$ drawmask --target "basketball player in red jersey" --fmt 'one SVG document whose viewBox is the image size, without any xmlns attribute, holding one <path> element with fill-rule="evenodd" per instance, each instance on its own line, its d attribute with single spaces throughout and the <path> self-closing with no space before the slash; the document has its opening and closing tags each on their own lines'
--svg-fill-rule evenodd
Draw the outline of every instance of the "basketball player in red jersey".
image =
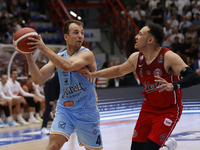
<svg viewBox="0 0 200 150">
<path fill-rule="evenodd" d="M 165 47 L 161 47 L 164 37 L 163 29 L 158 25 L 150 22 L 144 27 L 140 30 L 138 34 L 135 38 L 136 40 L 135 49 L 140 51 L 131 54 L 127 61 L 123 64 L 106 69 L 95 72 L 90 72 L 84 69 L 78 70 L 81 74 L 88 78 L 94 77 L 99 78 L 99 77 L 108 78 L 115 78 L 127 74 L 131 72 L 136 71 L 138 77 L 140 81 L 144 86 L 144 90 L 142 93 L 146 98 L 143 103 L 140 114 L 135 127 L 133 135 L 132 140 L 131 150 L 159 150 L 163 146 L 175 127 L 180 118 L 182 111 L 182 93 L 181 88 L 184 88 L 200 83 L 200 77 L 190 68 L 184 62 L 178 55 Z M 164 149 L 174 150 L 176 146 L 172 144 L 172 145 Z M 180 74 L 184 78 L 180 79 Z"/>
</svg>

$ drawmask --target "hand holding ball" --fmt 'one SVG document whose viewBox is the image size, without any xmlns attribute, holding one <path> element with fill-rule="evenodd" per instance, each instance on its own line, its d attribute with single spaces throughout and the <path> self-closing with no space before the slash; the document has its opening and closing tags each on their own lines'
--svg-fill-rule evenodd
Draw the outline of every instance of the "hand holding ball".
<svg viewBox="0 0 200 150">
<path fill-rule="evenodd" d="M 37 49 L 32 50 L 34 49 L 30 49 L 28 48 L 32 47 L 32 45 L 30 46 L 26 44 L 30 42 L 32 42 L 27 38 L 34 38 L 34 35 L 38 35 L 36 31 L 34 29 L 27 27 L 26 27 L 19 29 L 14 35 L 13 40 L 13 44 L 15 49 L 20 53 L 24 55 L 27 55 L 32 53 Z"/>
</svg>

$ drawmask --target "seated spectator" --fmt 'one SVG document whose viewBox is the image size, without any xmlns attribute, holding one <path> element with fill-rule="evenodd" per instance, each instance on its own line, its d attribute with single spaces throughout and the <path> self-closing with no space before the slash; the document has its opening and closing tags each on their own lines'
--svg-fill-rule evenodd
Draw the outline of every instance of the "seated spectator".
<svg viewBox="0 0 200 150">
<path fill-rule="evenodd" d="M 12 24 L 13 30 L 14 28 L 14 33 L 18 31 L 18 30 L 22 28 L 20 24 L 18 23 L 18 19 L 17 18 L 13 18 L 11 22 Z"/>
<path fill-rule="evenodd" d="M 165 22 L 169 20 L 170 20 L 171 16 L 173 13 L 171 7 L 171 5 L 167 5 L 169 6 L 165 8 L 167 9 L 164 11 L 164 20 Z"/>
<path fill-rule="evenodd" d="M 190 6 L 188 5 L 185 5 L 183 8 L 181 17 L 182 16 L 186 16 L 190 22 L 191 18 L 192 20 L 192 12 L 190 10 Z"/>
<path fill-rule="evenodd" d="M 8 30 L 5 34 L 4 39 L 4 44 L 12 44 L 14 34 L 14 30 L 12 26 L 8 26 Z"/>
<path fill-rule="evenodd" d="M 25 24 L 25 27 L 29 27 L 35 30 L 37 30 L 37 26 L 31 21 L 31 18 L 28 18 Z"/>
<path fill-rule="evenodd" d="M 27 4 L 26 0 L 19 0 L 19 3 L 18 4 L 20 8 L 20 13 L 21 17 L 25 20 L 27 20 L 27 18 L 30 18 L 30 14 L 28 5 Z"/>
<path fill-rule="evenodd" d="M 11 21 L 11 18 L 14 16 L 12 14 L 8 13 L 7 8 L 4 7 L 4 9 L 3 7 L 0 13 L 0 17 L 4 16 L 8 19 L 7 20 L 8 25 Z"/>
<path fill-rule="evenodd" d="M 179 28 L 180 32 L 184 34 L 184 36 L 187 31 L 187 28 L 192 24 L 191 21 L 188 20 L 187 16 L 182 16 L 182 20 L 179 25 Z"/>
<path fill-rule="evenodd" d="M 186 31 L 185 36 L 186 41 L 190 36 L 192 40 L 192 43 L 196 43 L 198 38 L 198 37 L 197 33 L 194 28 L 194 25 L 190 25 L 187 29 L 187 33 Z"/>
<path fill-rule="evenodd" d="M 192 38 L 190 37 L 188 37 L 183 44 L 184 48 L 184 53 L 185 55 L 190 57 L 191 58 L 195 58 L 198 50 L 197 46 L 198 45 L 192 42 Z"/>
<path fill-rule="evenodd" d="M 184 52 L 185 54 L 183 44 L 179 42 L 179 38 L 177 35 L 174 39 L 174 41 L 172 45 L 171 43 L 170 49 L 174 52 L 178 54 L 185 62 L 186 60 L 186 55 L 185 57 Z"/>
<path fill-rule="evenodd" d="M 164 18 L 163 20 L 164 16 L 164 10 L 162 8 L 162 3 L 157 3 L 157 7 L 152 11 L 151 16 L 152 19 L 154 23 L 156 23 L 163 27 L 164 23 Z"/>
<path fill-rule="evenodd" d="M 40 115 L 40 110 L 42 111 L 44 108 L 43 106 L 45 106 L 40 104 L 45 102 L 44 96 L 42 96 L 37 92 L 36 94 L 36 90 L 35 87 L 37 87 L 33 85 L 33 81 L 31 75 L 28 75 L 28 77 L 26 81 L 26 84 L 22 85 L 22 89 L 26 92 L 32 94 L 34 94 L 35 97 L 37 97 L 37 102 L 35 99 L 35 107 L 31 106 L 29 106 L 29 112 L 30 116 L 29 119 L 29 123 L 39 123 L 38 121 L 42 122 L 43 121 Z M 35 116 L 34 118 L 34 114 L 33 110 L 35 108 L 36 115 L 35 113 L 36 118 Z M 26 97 L 25 97 L 26 100 L 30 98 Z M 40 109 L 40 106 L 42 106 L 42 108 Z M 37 96 L 39 95 L 42 97 Z M 36 119 L 38 120 L 35 120 Z"/>
<path fill-rule="evenodd" d="M 197 32 L 198 36 L 200 36 L 200 14 L 198 13 L 196 13 L 193 21 L 192 22 L 192 23 L 194 26 L 195 31 Z"/>
<path fill-rule="evenodd" d="M 165 47 L 169 48 L 171 44 L 170 37 L 172 34 L 172 29 L 170 28 L 170 24 L 166 22 L 165 24 L 164 31 L 165 36 L 164 40 L 162 44 L 163 47 Z"/>
<path fill-rule="evenodd" d="M 2 16 L 0 19 L 0 34 L 1 32 L 4 36 L 5 34 L 8 30 L 8 26 L 7 19 L 5 16 Z"/>
<path fill-rule="evenodd" d="M 9 7 L 10 11 L 10 13 L 14 15 L 14 17 L 18 17 L 16 18 L 20 17 L 20 11 L 21 9 L 19 5 L 18 6 L 18 1 L 16 0 L 12 0 Z"/>
<path fill-rule="evenodd" d="M 39 103 L 36 102 L 40 101 L 38 97 L 31 93 L 29 93 L 23 90 L 20 84 L 17 80 L 18 74 L 16 69 L 12 69 L 11 72 L 11 78 L 7 81 L 8 85 L 11 90 L 12 94 L 16 96 L 18 95 L 22 95 L 21 97 L 27 102 L 28 106 L 29 116 L 29 120 L 28 118 L 29 123 L 25 121 L 22 117 L 22 114 L 20 114 L 16 117 L 18 117 L 18 121 L 21 121 L 22 123 L 23 124 L 28 125 L 26 124 L 33 123 L 40 123 L 40 121 L 36 120 L 34 116 L 34 109 L 36 108 L 38 111 L 39 107 Z"/>
<path fill-rule="evenodd" d="M 171 14 L 169 21 L 168 19 L 167 22 L 168 23 L 170 24 L 170 28 L 173 29 L 174 27 L 178 27 L 179 25 L 179 23 L 177 19 L 176 20 L 176 15 L 175 14 Z"/>
<path fill-rule="evenodd" d="M 179 38 L 179 42 L 182 43 L 184 42 L 185 38 L 183 34 L 181 33 L 179 33 L 178 28 L 179 27 L 174 27 L 173 30 L 171 37 L 170 35 L 170 40 L 172 44 L 175 40 L 174 41 L 175 37 L 178 37 Z"/>
<path fill-rule="evenodd" d="M 151 13 L 155 8 L 156 10 L 157 4 L 158 2 L 159 4 L 160 0 L 151 0 L 150 2 L 149 0 L 148 9 L 150 12 Z"/>
</svg>

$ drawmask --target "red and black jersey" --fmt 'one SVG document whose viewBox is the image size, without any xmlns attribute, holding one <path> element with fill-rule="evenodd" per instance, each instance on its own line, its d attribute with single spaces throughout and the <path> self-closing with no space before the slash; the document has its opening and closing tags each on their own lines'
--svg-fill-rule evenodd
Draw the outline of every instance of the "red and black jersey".
<svg viewBox="0 0 200 150">
<path fill-rule="evenodd" d="M 173 107 L 171 106 L 176 107 L 176 104 L 179 104 L 179 106 L 182 106 L 182 92 L 181 90 L 171 91 L 167 91 L 159 92 L 159 90 L 155 88 L 161 84 L 162 83 L 159 83 L 155 82 L 155 76 L 158 75 L 163 78 L 168 82 L 170 83 L 176 81 L 180 79 L 180 76 L 176 75 L 171 75 L 166 72 L 164 68 L 164 56 L 167 51 L 169 51 L 170 50 L 164 47 L 160 50 L 160 51 L 156 58 L 148 65 L 146 63 L 144 55 L 140 52 L 138 57 L 138 61 L 137 65 L 136 70 L 137 75 L 140 81 L 143 85 L 144 87 L 144 91 L 141 93 L 145 96 L 146 100 L 144 101 L 148 106 L 156 108 L 164 108 Z"/>
</svg>

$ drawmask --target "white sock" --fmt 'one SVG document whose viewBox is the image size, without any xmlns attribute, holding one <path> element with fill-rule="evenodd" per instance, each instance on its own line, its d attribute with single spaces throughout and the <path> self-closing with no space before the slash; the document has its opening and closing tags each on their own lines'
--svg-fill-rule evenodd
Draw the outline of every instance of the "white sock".
<svg viewBox="0 0 200 150">
<path fill-rule="evenodd" d="M 39 113 L 36 113 L 36 118 L 40 117 Z"/>
<path fill-rule="evenodd" d="M 39 115 L 42 116 L 43 116 L 43 110 L 40 110 Z"/>
<path fill-rule="evenodd" d="M 22 116 L 21 112 L 20 114 L 17 114 L 17 120 L 19 120 L 23 119 Z"/>
<path fill-rule="evenodd" d="M 29 117 L 30 119 L 34 118 L 34 112 L 29 112 Z"/>
<path fill-rule="evenodd" d="M 0 117 L 0 122 L 4 122 L 3 121 Z"/>
<path fill-rule="evenodd" d="M 11 121 L 12 119 L 12 117 L 10 116 L 6 118 L 7 122 L 7 123 Z"/>
</svg>

